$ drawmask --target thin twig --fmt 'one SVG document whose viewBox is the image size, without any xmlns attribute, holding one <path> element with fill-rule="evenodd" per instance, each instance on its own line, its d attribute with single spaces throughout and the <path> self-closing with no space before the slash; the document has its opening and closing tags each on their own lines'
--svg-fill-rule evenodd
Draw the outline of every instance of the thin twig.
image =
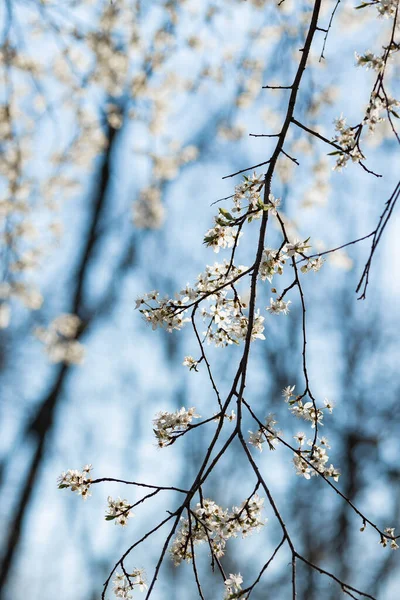
<svg viewBox="0 0 400 600">
<path fill-rule="evenodd" d="M 281 151 L 283 154 L 297 165 L 299 165 L 299 164 L 298 160 L 292 157 L 288 154 L 282 149 L 281 150 Z"/>
<path fill-rule="evenodd" d="M 335 13 L 339 5 L 341 0 L 337 0 L 337 2 L 331 14 L 331 16 L 329 22 L 328 27 L 326 30 L 321 28 L 320 30 L 326 32 L 324 38 L 323 45 L 319 61 L 320 63 L 324 58 L 325 60 L 324 51 L 326 46 L 327 40 L 332 24 Z"/>
<path fill-rule="evenodd" d="M 152 489 L 155 489 L 159 491 L 163 490 L 167 490 L 180 492 L 186 494 L 188 493 L 188 491 L 177 487 L 171 486 L 159 486 L 141 483 L 133 481 L 123 480 L 114 478 L 104 477 L 102 478 L 98 478 L 90 482 L 91 485 L 104 482 L 112 482 L 121 483 L 126 485 L 130 485 Z"/>
<path fill-rule="evenodd" d="M 254 165 L 244 169 L 242 169 L 236 172 L 223 177 L 221 178 L 224 179 L 225 179 L 233 177 L 237 175 L 256 168 L 269 164 L 271 159 L 255 165 Z"/>
<path fill-rule="evenodd" d="M 329 250 L 314 254 L 305 256 L 297 261 L 296 260 L 296 264 L 298 264 L 310 259 L 323 256 L 335 252 L 351 245 L 353 245 L 359 242 L 369 238 L 375 234 L 375 231 L 372 232 L 362 237 L 334 248 Z"/>
<path fill-rule="evenodd" d="M 362 294 L 360 295 L 358 299 L 366 299 L 366 291 L 368 286 L 370 270 L 373 257 L 384 230 L 388 223 L 400 194 L 400 180 L 396 186 L 390 198 L 385 204 L 385 208 L 380 217 L 376 228 L 372 235 L 374 235 L 369 256 L 361 277 L 356 289 L 356 293 L 358 293 L 364 283 Z"/>
</svg>

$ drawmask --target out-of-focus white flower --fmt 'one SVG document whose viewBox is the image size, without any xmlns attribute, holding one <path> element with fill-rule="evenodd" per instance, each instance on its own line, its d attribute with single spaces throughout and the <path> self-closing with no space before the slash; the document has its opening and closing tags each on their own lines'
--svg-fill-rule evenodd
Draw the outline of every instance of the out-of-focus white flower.
<svg viewBox="0 0 400 600">
<path fill-rule="evenodd" d="M 81 322 L 77 315 L 63 314 L 53 320 L 48 328 L 39 327 L 35 329 L 35 335 L 44 345 L 50 360 L 55 363 L 62 362 L 69 364 L 82 364 L 84 358 L 85 350 L 84 346 L 74 338 L 77 336 Z"/>
</svg>

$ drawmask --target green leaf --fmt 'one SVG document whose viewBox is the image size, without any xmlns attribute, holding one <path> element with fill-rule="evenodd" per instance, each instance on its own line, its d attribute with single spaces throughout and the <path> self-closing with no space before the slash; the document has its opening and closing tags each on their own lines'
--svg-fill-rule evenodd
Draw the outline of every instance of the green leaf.
<svg viewBox="0 0 400 600">
<path fill-rule="evenodd" d="M 229 220 L 233 220 L 234 218 L 231 214 L 230 212 L 223 208 L 219 208 L 220 215 L 221 213 L 225 218 Z"/>
<path fill-rule="evenodd" d="M 212 244 L 216 238 L 217 236 L 213 235 L 215 236 L 205 236 L 204 239 L 203 243 L 208 244 Z"/>
</svg>

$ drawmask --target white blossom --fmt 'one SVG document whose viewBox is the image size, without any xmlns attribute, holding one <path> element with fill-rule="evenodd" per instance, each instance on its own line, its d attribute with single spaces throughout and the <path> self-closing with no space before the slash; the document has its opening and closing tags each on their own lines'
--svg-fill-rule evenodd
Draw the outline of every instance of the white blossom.
<svg viewBox="0 0 400 600">
<path fill-rule="evenodd" d="M 302 265 L 301 270 L 302 273 L 307 273 L 312 270 L 312 271 L 316 272 L 320 270 L 326 260 L 322 257 L 318 257 L 314 259 L 308 259 L 305 265 Z"/>
<path fill-rule="evenodd" d="M 365 117 L 363 123 L 368 124 L 369 129 L 371 132 L 375 131 L 375 126 L 385 120 L 384 116 L 381 115 L 384 110 L 384 114 L 392 114 L 397 115 L 395 110 L 400 106 L 400 102 L 394 98 L 387 94 L 380 96 L 374 91 L 371 95 L 369 106 L 367 108 Z"/>
<path fill-rule="evenodd" d="M 275 429 L 277 422 L 274 417 L 275 416 L 271 414 L 267 416 L 265 421 L 265 425 L 261 427 L 255 432 L 249 431 L 249 444 L 255 446 L 261 453 L 263 448 L 262 445 L 267 442 L 270 450 L 275 450 L 280 432 Z"/>
<path fill-rule="evenodd" d="M 355 55 L 357 66 L 365 66 L 367 70 L 372 69 L 380 73 L 383 69 L 385 64 L 382 58 L 374 55 L 371 51 L 366 51 L 363 55 L 359 55 L 356 51 Z"/>
<path fill-rule="evenodd" d="M 377 8 L 379 15 L 385 18 L 393 17 L 396 15 L 396 11 L 398 8 L 398 1 L 396 0 L 378 0 L 377 4 Z"/>
<path fill-rule="evenodd" d="M 351 127 L 346 127 L 346 119 L 342 116 L 335 120 L 335 128 L 338 133 L 334 138 L 334 141 L 346 151 L 342 153 L 339 152 L 334 170 L 341 171 L 343 167 L 345 167 L 350 157 L 353 162 L 359 162 L 364 156 L 357 147 L 355 138 L 356 130 Z"/>
<path fill-rule="evenodd" d="M 305 442 L 306 438 L 306 436 L 304 432 L 298 432 L 294 437 L 294 438 L 300 446 L 303 446 Z"/>
<path fill-rule="evenodd" d="M 312 469 L 308 466 L 307 462 L 300 456 L 296 453 L 293 458 L 293 462 L 296 469 L 296 475 L 303 476 L 306 480 L 310 479 L 312 473 Z"/>
<path fill-rule="evenodd" d="M 295 388 L 295 385 L 291 386 L 288 386 L 282 390 L 282 395 L 284 396 L 285 402 L 289 402 L 289 401 L 293 395 L 293 392 Z"/>
<path fill-rule="evenodd" d="M 225 580 L 224 585 L 225 583 L 225 591 L 224 600 L 230 600 L 237 597 L 237 592 L 240 592 L 241 588 L 241 584 L 243 583 L 243 579 L 239 572 L 238 574 L 229 574 L 229 578 Z"/>
<path fill-rule="evenodd" d="M 208 301 L 210 306 L 202 308 L 201 313 L 204 320 L 209 320 L 207 329 L 204 333 L 208 343 L 214 343 L 217 347 L 236 344 L 246 339 L 248 328 L 248 317 L 244 312 L 247 308 L 247 302 L 242 299 L 239 294 L 233 292 L 229 282 L 240 277 L 248 268 L 244 266 L 237 266 L 225 261 L 221 263 L 216 263 L 212 266 L 207 266 L 206 271 L 198 276 L 196 285 L 192 287 L 188 284 L 184 289 L 173 298 L 160 298 L 159 292 L 155 290 L 137 298 L 136 305 L 146 322 L 152 325 L 152 328 L 165 327 L 167 331 L 180 330 L 190 319 L 186 316 L 187 310 L 186 306 L 191 302 L 199 302 L 204 296 Z M 251 341 L 258 339 L 266 339 L 263 333 L 264 327 L 264 318 L 257 309 L 254 314 Z M 190 368 L 192 364 L 184 364 Z"/>
<path fill-rule="evenodd" d="M 234 228 L 229 226 L 223 226 L 217 223 L 214 228 L 207 231 L 204 238 L 204 242 L 207 246 L 211 246 L 213 248 L 214 252 L 218 253 L 221 248 L 232 248 L 235 244 L 238 244 L 238 240 L 243 234 L 236 232 Z"/>
<path fill-rule="evenodd" d="M 264 248 L 261 260 L 260 267 L 260 276 L 261 280 L 265 281 L 266 279 L 271 283 L 273 277 L 276 273 L 280 275 L 283 273 L 284 264 L 288 256 L 282 251 L 275 250 L 268 248 Z"/>
<path fill-rule="evenodd" d="M 175 435 L 173 435 L 187 430 L 193 419 L 200 418 L 200 415 L 196 415 L 194 407 L 187 409 L 183 407 L 173 413 L 163 411 L 158 413 L 153 421 L 154 425 L 154 432 L 157 439 L 158 446 L 161 448 L 173 443 Z"/>
<path fill-rule="evenodd" d="M 306 444 L 311 447 L 311 450 L 301 450 L 301 448 L 304 444 L 304 434 L 299 434 L 295 437 L 299 442 L 300 450 L 293 455 L 293 462 L 296 470 L 296 474 L 305 478 L 308 479 L 319 474 L 326 478 L 331 478 L 337 482 L 341 473 L 331 464 L 327 466 L 329 459 L 326 449 L 330 447 L 326 444 L 319 444 L 320 440 L 318 439 L 316 444 L 314 444 L 314 439 L 309 439 Z"/>
<path fill-rule="evenodd" d="M 92 480 L 89 474 L 92 469 L 92 465 L 87 465 L 83 467 L 82 471 L 74 470 L 68 470 L 67 472 L 63 472 L 58 479 L 58 488 L 61 489 L 66 488 L 70 488 L 72 492 L 77 492 L 85 501 L 91 494 L 89 491 Z"/>
<path fill-rule="evenodd" d="M 277 214 L 277 209 L 280 207 L 281 203 L 281 199 L 279 198 L 275 198 L 271 193 L 270 195 L 269 193 L 267 206 L 269 210 L 269 213 L 273 214 L 275 217 Z"/>
<path fill-rule="evenodd" d="M 126 526 L 129 518 L 132 518 L 134 515 L 130 509 L 130 505 L 126 500 L 119 497 L 115 500 L 110 496 L 108 496 L 108 508 L 106 514 L 106 520 L 114 520 L 114 524 L 119 524 L 123 526 Z"/>
<path fill-rule="evenodd" d="M 315 429 L 316 423 L 321 424 L 323 419 L 323 414 L 322 410 L 315 407 L 313 402 L 306 402 L 305 404 L 300 400 L 298 400 L 297 403 L 290 408 L 291 412 L 297 416 L 303 418 L 303 419 L 312 423 L 311 427 Z"/>
<path fill-rule="evenodd" d="M 333 410 L 333 409 L 335 405 L 332 401 L 329 401 L 326 397 L 324 400 L 324 404 L 327 410 L 332 414 Z"/>
<path fill-rule="evenodd" d="M 124 573 L 120 574 L 117 571 L 113 580 L 114 588 L 114 592 L 115 596 L 124 600 L 130 600 L 134 597 L 132 594 L 136 587 L 142 592 L 147 590 L 148 587 L 145 580 L 144 569 L 134 569 L 132 572 L 127 574 L 129 578 L 129 580 Z"/>
<path fill-rule="evenodd" d="M 303 241 L 295 239 L 293 242 L 289 243 L 286 244 L 285 249 L 287 256 L 292 257 L 296 255 L 297 254 L 304 254 L 304 252 L 312 246 L 308 245 L 309 237 L 307 240 Z"/>
<path fill-rule="evenodd" d="M 183 560 L 190 562 L 193 558 L 192 547 L 205 542 L 211 545 L 213 554 L 218 558 L 222 557 L 225 552 L 226 542 L 232 537 L 237 537 L 238 533 L 244 537 L 260 529 L 265 524 L 266 520 L 261 518 L 261 513 L 263 506 L 264 500 L 255 494 L 249 499 L 244 501 L 239 507 L 234 506 L 231 511 L 222 508 L 211 499 L 205 499 L 196 505 L 195 513 L 196 518 L 191 516 L 190 528 L 188 519 L 181 517 L 181 524 L 170 550 L 171 556 L 175 564 L 179 565 Z"/>
<path fill-rule="evenodd" d="M 398 545 L 396 540 L 394 539 L 389 539 L 395 537 L 395 528 L 385 528 L 384 533 L 390 537 L 382 536 L 380 542 L 384 548 L 385 548 L 390 540 L 390 545 L 391 549 L 396 550 L 400 547 Z"/>
<path fill-rule="evenodd" d="M 193 370 L 197 371 L 197 369 L 198 361 L 197 361 L 191 356 L 185 356 L 183 363 L 182 362 L 183 366 L 186 366 L 190 369 L 188 370 Z"/>
<path fill-rule="evenodd" d="M 278 314 L 282 313 L 286 315 L 287 314 L 289 313 L 289 308 L 288 308 L 291 301 L 287 301 L 276 299 L 275 301 L 272 297 L 270 300 L 270 306 L 265 309 L 272 314 Z"/>
</svg>

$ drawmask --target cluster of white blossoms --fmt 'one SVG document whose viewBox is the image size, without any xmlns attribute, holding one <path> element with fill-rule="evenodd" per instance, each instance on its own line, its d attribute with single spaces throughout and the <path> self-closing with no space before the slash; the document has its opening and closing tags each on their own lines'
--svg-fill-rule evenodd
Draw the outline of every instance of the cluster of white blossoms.
<svg viewBox="0 0 400 600">
<path fill-rule="evenodd" d="M 238 241 L 242 234 L 237 232 L 233 227 L 223 224 L 226 222 L 219 217 L 215 217 L 216 223 L 214 227 L 206 232 L 204 239 L 205 244 L 213 248 L 214 252 L 218 253 L 221 248 L 232 248 Z"/>
<path fill-rule="evenodd" d="M 382 57 L 374 55 L 372 51 L 369 50 L 362 55 L 359 55 L 356 51 L 355 54 L 356 62 L 357 66 L 365 66 L 367 70 L 372 69 L 378 72 L 380 72 L 384 69 L 385 63 Z"/>
<path fill-rule="evenodd" d="M 246 213 L 250 211 L 254 213 L 252 218 L 259 218 L 262 214 L 263 209 L 265 208 L 261 198 L 260 193 L 264 185 L 265 176 L 262 174 L 257 175 L 255 172 L 250 177 L 246 176 L 243 176 L 243 182 L 235 186 L 235 192 L 233 198 L 233 202 L 232 213 L 241 213 L 244 208 Z M 270 201 L 274 203 L 278 206 L 280 202 L 280 199 L 275 200 L 271 193 L 270 197 Z M 231 216 L 226 212 L 228 218 Z"/>
<path fill-rule="evenodd" d="M 157 443 L 160 448 L 170 445 L 174 440 L 177 434 L 181 433 L 187 430 L 193 419 L 201 418 L 195 412 L 195 406 L 188 409 L 183 407 L 173 413 L 163 411 L 158 413 L 153 421 L 154 426 L 153 429 L 157 439 Z"/>
<path fill-rule="evenodd" d="M 336 151 L 329 154 L 337 155 L 336 164 L 333 168 L 333 170 L 341 171 L 343 167 L 345 167 L 350 159 L 354 162 L 358 162 L 365 157 L 363 155 L 357 146 L 355 136 L 357 130 L 351 127 L 346 127 L 346 119 L 342 116 L 335 120 L 335 129 L 338 133 L 333 140 L 334 142 L 342 147 L 345 152 Z"/>
<path fill-rule="evenodd" d="M 52 321 L 48 328 L 39 327 L 35 329 L 35 335 L 43 344 L 51 362 L 57 363 L 62 362 L 68 364 L 81 364 L 84 358 L 85 348 L 80 342 L 75 339 L 78 333 L 81 321 L 76 315 L 68 314 L 63 314 Z"/>
<path fill-rule="evenodd" d="M 355 52 L 356 64 L 367 69 L 372 69 L 379 74 L 377 81 L 371 94 L 363 123 L 368 125 L 370 131 L 374 132 L 377 124 L 385 120 L 381 113 L 384 111 L 390 119 L 391 115 L 399 117 L 395 110 L 400 104 L 397 100 L 389 95 L 384 89 L 383 79 L 386 67 L 393 54 L 399 51 L 399 46 L 392 39 L 389 45 L 383 47 L 384 51 L 379 57 L 369 50 L 361 55 Z M 374 0 L 371 2 L 365 2 L 358 8 L 363 8 L 367 6 L 376 5 L 381 16 L 388 17 L 394 17 L 398 8 L 398 0 Z"/>
<path fill-rule="evenodd" d="M 245 176 L 242 183 L 235 186 L 235 193 L 233 197 L 233 205 L 230 212 L 223 208 L 219 208 L 219 215 L 215 217 L 216 227 L 206 233 L 204 240 L 207 246 L 212 246 L 215 252 L 219 251 L 220 247 L 232 247 L 242 234 L 238 234 L 234 231 L 233 227 L 243 223 L 243 218 L 250 222 L 254 219 L 260 219 L 264 211 L 268 211 L 275 216 L 282 201 L 278 198 L 274 198 L 273 194 L 269 194 L 268 200 L 265 204 L 261 197 L 260 192 L 264 186 L 264 175 L 255 173 L 249 177 Z M 238 216 L 232 216 L 234 212 Z"/>
<path fill-rule="evenodd" d="M 203 308 L 202 315 L 204 319 L 210 319 L 211 321 L 204 333 L 208 344 L 214 343 L 218 348 L 238 343 L 246 339 L 249 326 L 249 321 L 247 316 L 242 313 L 244 304 L 241 300 L 240 296 L 236 295 L 236 297 L 231 299 L 226 297 L 226 292 L 222 292 L 215 304 L 211 305 L 209 309 Z M 258 309 L 254 314 L 251 336 L 251 341 L 258 339 L 264 340 L 264 317 L 260 315 L 260 311 Z"/>
<path fill-rule="evenodd" d="M 394 18 L 398 9 L 398 0 L 379 0 L 373 3 L 377 5 L 377 8 L 380 16 L 387 18 Z"/>
<path fill-rule="evenodd" d="M 119 524 L 122 526 L 126 526 L 129 518 L 132 518 L 134 515 L 131 510 L 131 506 L 126 500 L 119 497 L 115 500 L 110 496 L 108 496 L 108 507 L 105 518 L 107 521 L 114 520 L 115 524 Z"/>
<path fill-rule="evenodd" d="M 331 464 L 328 466 L 329 457 L 326 450 L 330 448 L 328 441 L 325 437 L 313 439 L 307 439 L 305 432 L 299 432 L 294 437 L 300 447 L 294 455 L 293 462 L 296 469 L 296 474 L 308 479 L 312 476 L 320 474 L 327 478 L 329 477 L 337 481 L 341 473 Z M 285 400 L 289 404 L 290 410 L 293 414 L 305 420 L 311 422 L 311 427 L 315 428 L 317 424 L 322 424 L 325 409 L 331 414 L 335 405 L 325 398 L 323 408 L 317 408 L 313 402 L 302 403 L 302 396 L 296 396 L 294 393 L 295 386 L 288 386 L 281 392 Z M 310 449 L 302 449 L 306 445 L 310 446 Z"/>
<path fill-rule="evenodd" d="M 193 547 L 204 542 L 208 543 L 213 555 L 218 558 L 224 555 L 227 540 L 240 534 L 245 537 L 260 529 L 265 523 L 267 519 L 261 519 L 261 513 L 263 506 L 264 500 L 255 494 L 249 499 L 244 501 L 239 507 L 234 506 L 231 511 L 223 509 L 212 500 L 206 499 L 196 505 L 196 509 L 192 513 L 189 520 L 182 517 L 180 528 L 171 547 L 170 552 L 175 565 L 179 565 L 184 560 L 190 562 L 193 558 Z"/>
<path fill-rule="evenodd" d="M 225 260 L 221 263 L 215 263 L 197 276 L 197 281 L 193 287 L 188 285 L 171 299 L 167 296 L 162 298 L 156 289 L 136 299 L 136 308 L 140 310 L 146 322 L 152 325 L 153 329 L 164 327 L 169 332 L 180 329 L 191 320 L 187 315 L 187 311 L 204 300 L 208 300 L 209 304 L 201 310 L 203 319 L 208 322 L 204 334 L 206 341 L 220 347 L 237 344 L 247 338 L 249 325 L 249 319 L 245 311 L 248 307 L 233 285 L 253 269 L 241 265 L 237 266 L 231 261 Z M 264 184 L 264 176 L 255 173 L 250 177 L 244 177 L 244 181 L 235 188 L 233 212 L 240 213 L 242 209 L 242 201 L 246 198 L 245 214 L 236 218 L 227 210 L 220 208 L 215 227 L 207 232 L 204 242 L 218 252 L 220 248 L 232 247 L 236 245 L 241 234 L 234 226 L 242 224 L 267 210 L 276 215 L 280 201 L 270 194 L 268 204 L 263 204 L 259 193 Z M 311 247 L 308 239 L 287 241 L 277 250 L 264 248 L 259 268 L 259 278 L 271 282 L 274 275 L 283 273 L 285 262 L 298 256 L 307 259 L 304 253 Z M 264 339 L 264 319 L 258 308 L 254 313 L 250 340 Z M 288 314 L 290 301 L 285 301 L 281 298 L 270 300 L 270 306 L 266 308 L 267 312 L 274 314 Z M 319 256 L 315 260 L 309 259 L 301 271 L 319 270 L 324 262 Z M 196 371 L 197 363 L 192 357 L 187 357 L 183 364 Z"/>
<path fill-rule="evenodd" d="M 263 449 L 262 445 L 267 442 L 270 450 L 275 450 L 276 446 L 278 442 L 277 436 L 281 433 L 274 428 L 277 423 L 274 417 L 275 416 L 271 414 L 266 417 L 265 425 L 261 427 L 255 432 L 249 431 L 249 444 L 255 446 L 261 453 Z"/>
<path fill-rule="evenodd" d="M 259 274 L 260 278 L 264 281 L 267 280 L 271 283 L 274 275 L 277 274 L 281 275 L 283 272 L 284 264 L 288 257 L 283 250 L 283 247 L 280 251 L 268 248 L 264 248 L 260 265 Z"/>
<path fill-rule="evenodd" d="M 391 96 L 386 94 L 381 96 L 374 92 L 371 95 L 370 102 L 367 108 L 365 117 L 363 123 L 369 125 L 369 130 L 373 132 L 377 123 L 383 122 L 386 119 L 380 114 L 384 111 L 387 114 L 399 117 L 395 109 L 400 106 L 400 102 Z"/>
<path fill-rule="evenodd" d="M 316 424 L 321 424 L 324 416 L 323 410 L 325 409 L 332 413 L 334 406 L 332 402 L 327 399 L 324 400 L 324 407 L 320 408 L 316 407 L 313 402 L 309 402 L 303 403 L 301 397 L 292 398 L 291 396 L 285 395 L 285 401 L 289 403 L 291 412 L 296 416 L 302 418 L 306 421 L 311 421 L 311 428 L 315 428 Z M 285 388 L 284 392 L 289 388 Z"/>
<path fill-rule="evenodd" d="M 205 272 L 198 275 L 196 284 L 192 288 L 189 284 L 172 298 L 167 297 L 161 298 L 157 289 L 136 299 L 136 308 L 140 310 L 146 322 L 152 325 L 153 330 L 162 326 L 169 332 L 180 329 L 191 320 L 186 315 L 189 308 L 207 299 L 210 305 L 201 309 L 203 319 L 209 321 L 204 334 L 208 344 L 212 343 L 218 347 L 237 344 L 246 339 L 248 328 L 248 316 L 243 312 L 249 307 L 233 287 L 233 283 L 251 271 L 245 265 L 236 266 L 231 262 L 225 261 L 211 266 L 207 266 Z M 271 282 L 275 274 L 282 274 L 285 263 L 288 259 L 300 256 L 308 261 L 301 269 L 303 273 L 319 270 L 324 262 L 323 258 L 307 259 L 304 253 L 310 248 L 309 238 L 303 241 L 299 240 L 285 243 L 279 250 L 264 248 L 259 269 L 259 279 Z M 264 318 L 258 309 L 254 312 L 251 340 L 264 339 Z M 274 314 L 288 314 L 290 301 L 285 301 L 281 298 L 271 299 L 270 306 L 266 307 L 267 312 Z M 192 369 L 196 370 L 197 362 L 190 356 L 182 363 Z"/>
<path fill-rule="evenodd" d="M 300 256 L 306 258 L 304 254 L 310 247 L 309 238 L 303 241 L 295 239 L 291 242 L 286 243 L 279 249 L 264 248 L 260 265 L 259 274 L 262 281 L 268 280 L 271 283 L 275 274 L 282 275 L 283 273 L 286 262 L 289 258 Z M 318 271 L 321 267 L 324 260 L 319 257 L 315 259 L 308 259 L 306 268 L 302 268 L 302 272 L 307 272 L 311 270 Z"/>
<path fill-rule="evenodd" d="M 123 573 L 121 574 L 117 572 L 113 580 L 114 588 L 114 592 L 115 596 L 124 600 L 131 600 L 133 597 L 132 593 L 135 589 L 139 589 L 142 592 L 147 590 L 147 586 L 143 569 L 136 569 L 131 573 L 127 573 L 128 577 Z"/>
<path fill-rule="evenodd" d="M 383 547 L 386 547 L 390 541 L 390 546 L 392 550 L 397 550 L 399 547 L 395 539 L 389 539 L 395 537 L 395 528 L 385 528 L 384 533 L 388 535 L 389 537 L 382 536 L 380 542 Z"/>
<path fill-rule="evenodd" d="M 231 248 L 238 244 L 242 232 L 236 231 L 234 228 L 243 223 L 243 219 L 247 218 L 248 222 L 261 217 L 264 211 L 268 211 L 272 214 L 276 215 L 281 202 L 280 198 L 275 198 L 273 194 L 269 194 L 267 203 L 264 203 L 261 197 L 260 192 L 264 186 L 264 175 L 255 173 L 251 177 L 243 176 L 243 182 L 235 186 L 235 192 L 233 198 L 233 205 L 230 212 L 223 208 L 219 208 L 219 213 L 215 218 L 215 226 L 206 232 L 204 239 L 204 243 L 208 246 L 212 247 L 215 252 L 219 252 L 220 248 Z"/>
<path fill-rule="evenodd" d="M 238 598 L 240 594 L 240 597 L 244 600 L 245 596 L 240 593 L 241 589 L 241 584 L 244 582 L 242 577 L 239 572 L 238 574 L 229 574 L 229 578 L 225 580 L 224 585 L 225 583 L 225 591 L 224 600 L 233 600 L 234 598 Z"/>
<path fill-rule="evenodd" d="M 141 229 L 149 229 L 160 228 L 164 222 L 165 212 L 161 197 L 161 191 L 160 187 L 150 186 L 141 190 L 141 191 L 137 200 L 133 206 L 133 219 L 135 226 Z"/>
<path fill-rule="evenodd" d="M 158 290 L 151 291 L 136 299 L 136 309 L 139 309 L 145 321 L 152 325 L 153 331 L 159 327 L 165 327 L 168 332 L 175 330 L 180 330 L 189 319 L 184 316 L 186 311 L 184 306 L 191 298 L 182 294 L 176 294 L 175 299 L 171 299 L 167 296 L 163 298 L 160 298 Z"/>
<path fill-rule="evenodd" d="M 208 344 L 212 343 L 219 347 L 238 343 L 246 338 L 248 327 L 248 318 L 243 312 L 247 307 L 247 302 L 231 289 L 226 287 L 232 280 L 240 278 L 248 269 L 244 266 L 231 265 L 226 260 L 222 263 L 216 263 L 212 266 L 207 266 L 205 272 L 200 274 L 196 286 L 200 293 L 209 296 L 210 304 L 208 308 L 203 308 L 201 312 L 204 320 L 208 320 L 207 329 L 204 333 Z M 258 339 L 265 339 L 263 333 L 264 328 L 263 324 L 264 318 L 256 311 L 253 322 L 251 341 Z"/>
<path fill-rule="evenodd" d="M 27 308 L 31 310 L 38 310 L 42 306 L 43 298 L 41 294 L 35 286 L 19 281 L 12 281 L 0 283 L 0 329 L 3 329 L 9 326 L 11 315 L 11 302 L 13 298 L 18 298 L 23 304 Z"/>
<path fill-rule="evenodd" d="M 312 449 L 302 449 L 306 439 L 304 432 L 299 432 L 294 438 L 299 442 L 299 452 L 294 454 L 293 461 L 297 475 L 302 476 L 306 479 L 319 474 L 327 478 L 331 478 L 335 481 L 338 481 L 341 472 L 335 468 L 332 464 L 328 465 L 329 457 L 326 450 L 330 447 L 326 438 L 317 438 L 315 445 L 313 439 L 308 439 L 307 444 Z M 305 461 L 302 455 L 307 459 Z"/>
<path fill-rule="evenodd" d="M 63 472 L 58 479 L 58 489 L 70 488 L 72 492 L 77 492 L 85 501 L 91 494 L 89 490 L 92 480 L 89 475 L 92 469 L 92 465 L 87 465 L 83 467 L 82 471 L 74 470 L 68 470 L 67 472 Z"/>
<path fill-rule="evenodd" d="M 184 316 L 187 310 L 186 306 L 193 302 L 208 298 L 211 306 L 202 309 L 202 318 L 211 320 L 205 333 L 208 343 L 213 343 L 217 346 L 224 346 L 238 343 L 246 338 L 248 327 L 248 318 L 242 311 L 247 308 L 247 304 L 238 294 L 227 288 L 228 284 L 235 279 L 239 279 L 248 269 L 243 266 L 236 266 L 225 261 L 221 263 L 216 263 L 212 266 L 207 266 L 206 271 L 198 276 L 194 289 L 188 285 L 172 299 L 167 297 L 160 299 L 158 291 L 153 291 L 137 299 L 136 306 L 142 314 L 146 322 L 151 323 L 153 329 L 164 326 L 168 332 L 181 329 L 190 319 Z M 260 339 L 265 339 L 263 332 L 264 328 L 263 324 L 264 318 L 257 311 L 254 317 L 251 340 Z M 192 363 L 188 361 L 185 365 L 193 368 Z"/>
<path fill-rule="evenodd" d="M 399 101 L 392 97 L 384 91 L 381 83 L 377 91 L 371 92 L 370 100 L 363 123 L 368 125 L 370 131 L 373 132 L 377 124 L 385 120 L 381 113 L 384 111 L 387 114 L 399 117 L 395 110 L 400 105 Z M 370 50 L 360 56 L 356 51 L 355 55 L 358 66 L 363 66 L 367 69 L 373 69 L 379 73 L 383 73 L 387 62 L 393 53 L 398 51 L 398 46 L 395 45 L 389 49 L 386 49 L 382 56 L 376 56 Z"/>
<path fill-rule="evenodd" d="M 365 8 L 371 6 L 375 6 L 377 9 L 380 17 L 389 18 L 394 18 L 396 14 L 398 7 L 398 0 L 367 0 L 369 1 L 364 1 L 358 6 L 355 8 Z"/>
<path fill-rule="evenodd" d="M 206 270 L 198 275 L 194 293 L 198 296 L 205 295 L 218 296 L 222 287 L 243 275 L 249 269 L 244 265 L 237 266 L 224 259 L 223 263 L 215 263 L 211 266 L 206 266 Z M 189 296 L 193 290 L 187 287 L 182 293 L 186 292 Z M 246 306 L 242 301 L 242 307 Z"/>
<path fill-rule="evenodd" d="M 312 259 L 307 259 L 307 260 L 306 264 L 302 265 L 300 269 L 302 273 L 307 273 L 311 271 L 318 272 L 324 264 L 325 260 L 323 257 L 320 256 Z"/>
</svg>

